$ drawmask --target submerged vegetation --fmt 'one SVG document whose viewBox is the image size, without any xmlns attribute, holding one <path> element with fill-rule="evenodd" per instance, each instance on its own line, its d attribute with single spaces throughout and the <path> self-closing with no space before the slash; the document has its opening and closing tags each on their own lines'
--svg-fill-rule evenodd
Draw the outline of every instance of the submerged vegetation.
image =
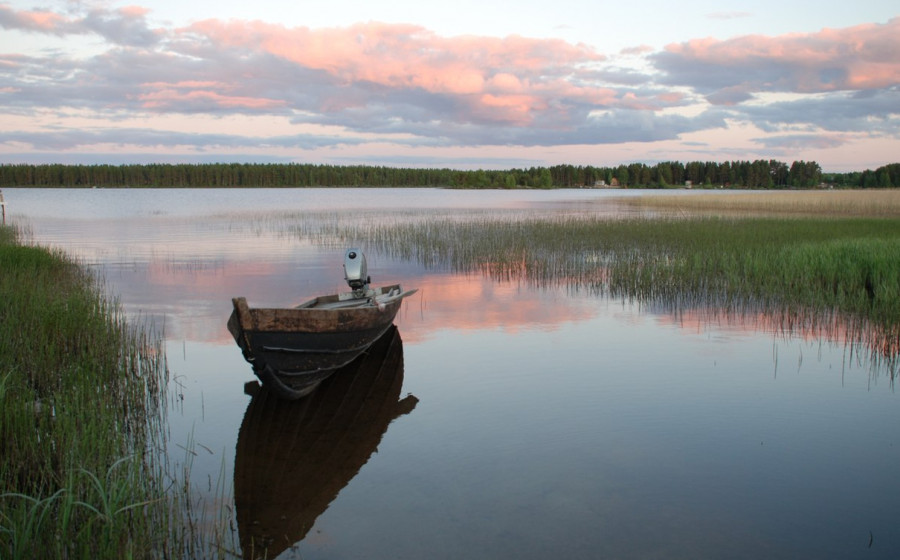
<svg viewBox="0 0 900 560">
<path fill-rule="evenodd" d="M 0 458 L 0 558 L 111 558 L 140 557 L 172 547 L 169 502 L 165 492 L 160 452 L 160 431 L 164 417 L 160 400 L 166 373 L 159 337 L 128 327 L 119 310 L 101 295 L 95 280 L 59 252 L 17 244 L 17 233 L 9 227 L 0 227 L 0 364 L 0 440 L 4 449 Z"/>
</svg>

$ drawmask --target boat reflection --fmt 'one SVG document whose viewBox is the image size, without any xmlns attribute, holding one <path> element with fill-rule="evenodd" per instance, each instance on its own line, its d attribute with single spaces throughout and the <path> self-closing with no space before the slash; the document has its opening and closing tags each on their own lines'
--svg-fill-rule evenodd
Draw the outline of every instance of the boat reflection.
<svg viewBox="0 0 900 560">
<path fill-rule="evenodd" d="M 237 439 L 234 478 L 235 505 L 240 543 L 244 559 L 273 558 L 304 538 L 319 516 L 358 472 L 376 449 L 392 420 L 413 410 L 419 400 L 411 394 L 400 400 L 403 378 L 403 356 L 402 341 L 395 325 L 391 327 L 365 353 L 321 383 L 315 391 L 304 399 L 289 401 L 278 398 L 264 386 L 253 384 L 252 399 L 245 413 Z"/>
</svg>

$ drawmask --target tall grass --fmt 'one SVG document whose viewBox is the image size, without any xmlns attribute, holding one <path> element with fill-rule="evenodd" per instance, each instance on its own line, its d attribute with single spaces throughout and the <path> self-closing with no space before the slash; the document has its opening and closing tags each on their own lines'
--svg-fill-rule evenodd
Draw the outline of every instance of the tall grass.
<svg viewBox="0 0 900 560">
<path fill-rule="evenodd" d="M 137 330 L 126 324 L 118 306 L 105 300 L 96 281 L 60 252 L 16 244 L 16 231 L 0 226 L 0 441 L 4 450 L 0 459 L 0 558 L 118 558 L 163 556 L 180 546 L 173 541 L 160 448 L 164 400 L 160 396 L 167 374 L 160 338 L 147 329 Z"/>
<path fill-rule="evenodd" d="M 751 213 L 775 215 L 801 215 L 873 217 L 900 217 L 900 189 L 884 190 L 795 191 L 739 193 L 730 192 L 720 193 L 687 193 L 655 195 L 622 198 L 619 202 L 623 204 L 648 208 L 667 209 L 683 212 L 726 212 L 746 214 Z"/>
<path fill-rule="evenodd" d="M 339 232 L 343 239 L 399 258 L 416 260 L 430 267 L 446 267 L 460 272 L 485 274 L 498 279 L 516 279 L 538 285 L 560 285 L 679 308 L 709 306 L 736 311 L 768 312 L 808 318 L 817 316 L 827 323 L 837 315 L 887 357 L 900 352 L 900 227 L 900 220 L 876 218 L 784 217 L 690 217 L 605 219 L 588 216 L 474 217 L 466 220 L 438 218 L 403 222 L 347 225 Z"/>
</svg>

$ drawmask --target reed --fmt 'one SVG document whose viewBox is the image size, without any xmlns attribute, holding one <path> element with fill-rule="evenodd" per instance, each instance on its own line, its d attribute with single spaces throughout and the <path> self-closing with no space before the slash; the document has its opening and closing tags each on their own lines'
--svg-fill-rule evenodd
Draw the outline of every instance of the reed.
<svg viewBox="0 0 900 560">
<path fill-rule="evenodd" d="M 396 257 L 465 273 L 481 273 L 500 280 L 514 279 L 540 286 L 559 285 L 679 308 L 712 306 L 739 311 L 768 312 L 801 316 L 842 317 L 884 354 L 892 357 L 900 351 L 900 246 L 900 220 L 880 218 L 721 216 L 603 219 L 585 215 L 576 216 L 474 215 L 464 219 L 434 216 L 390 222 L 359 221 L 336 230 L 340 242 L 358 244 Z"/>
<path fill-rule="evenodd" d="M 752 213 L 756 214 L 876 217 L 900 217 L 900 189 L 882 190 L 793 191 L 739 193 L 681 193 L 622 198 L 618 203 L 647 208 L 666 209 L 681 212 Z"/>
<path fill-rule="evenodd" d="M 165 468 L 160 461 L 164 399 L 159 398 L 165 386 L 167 374 L 160 338 L 149 329 L 134 329 L 126 323 L 117 305 L 104 299 L 97 281 L 60 252 L 17 244 L 15 230 L 0 227 L 0 440 L 4 444 L 0 463 L 0 558 L 109 558 L 162 556 L 181 545 L 172 539 L 172 525 L 165 488 Z"/>
</svg>

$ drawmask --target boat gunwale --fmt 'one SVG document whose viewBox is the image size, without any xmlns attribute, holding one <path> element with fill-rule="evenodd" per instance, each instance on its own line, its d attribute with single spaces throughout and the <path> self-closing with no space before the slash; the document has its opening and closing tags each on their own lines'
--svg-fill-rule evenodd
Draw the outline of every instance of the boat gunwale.
<svg viewBox="0 0 900 560">
<path fill-rule="evenodd" d="M 330 302 L 339 300 L 340 294 L 317 297 L 295 307 L 283 308 L 251 308 L 244 297 L 233 298 L 234 311 L 228 327 L 236 338 L 254 333 L 339 333 L 376 328 L 383 324 L 392 322 L 404 298 L 415 293 L 415 289 L 404 292 L 399 284 L 392 284 L 375 290 L 375 296 L 366 297 L 366 303 L 355 306 L 340 306 L 332 308 L 310 307 L 308 305 L 326 298 Z M 385 302 L 372 301 L 376 297 L 390 294 L 397 290 L 397 295 Z"/>
</svg>

